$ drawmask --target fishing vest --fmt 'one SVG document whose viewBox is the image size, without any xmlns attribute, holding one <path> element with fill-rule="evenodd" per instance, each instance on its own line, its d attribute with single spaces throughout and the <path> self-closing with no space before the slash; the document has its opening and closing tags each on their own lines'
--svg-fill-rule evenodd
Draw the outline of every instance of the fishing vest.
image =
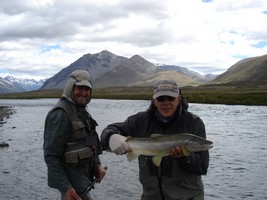
<svg viewBox="0 0 267 200">
<path fill-rule="evenodd" d="M 68 141 L 65 147 L 64 159 L 66 163 L 75 165 L 86 162 L 92 157 L 102 153 L 102 150 L 98 135 L 95 129 L 97 125 L 96 121 L 92 118 L 88 112 L 84 113 L 78 113 L 81 111 L 78 111 L 74 104 L 65 99 L 61 99 L 55 106 L 53 110 L 60 108 L 64 110 L 67 113 L 69 121 L 71 122 L 71 129 L 69 132 Z"/>
</svg>

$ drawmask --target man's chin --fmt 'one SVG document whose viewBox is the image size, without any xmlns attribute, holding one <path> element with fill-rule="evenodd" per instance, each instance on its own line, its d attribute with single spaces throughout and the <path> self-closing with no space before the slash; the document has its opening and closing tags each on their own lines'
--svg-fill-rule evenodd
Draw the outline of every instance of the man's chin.
<svg viewBox="0 0 267 200">
<path fill-rule="evenodd" d="M 85 106 L 87 102 L 87 100 L 83 99 L 77 99 L 76 104 L 80 106 Z"/>
<path fill-rule="evenodd" d="M 163 112 L 162 115 L 163 117 L 167 118 L 172 116 L 172 113 L 170 112 Z"/>
</svg>

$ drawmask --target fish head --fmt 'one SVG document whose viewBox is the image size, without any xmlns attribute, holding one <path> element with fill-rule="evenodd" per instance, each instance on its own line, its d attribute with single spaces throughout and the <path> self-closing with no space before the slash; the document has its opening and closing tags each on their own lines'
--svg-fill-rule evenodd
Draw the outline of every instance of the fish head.
<svg viewBox="0 0 267 200">
<path fill-rule="evenodd" d="M 186 149 L 190 151 L 190 152 L 194 152 L 205 151 L 212 148 L 213 146 L 213 142 L 200 137 L 195 137 L 188 140 L 188 141 L 185 145 Z"/>
</svg>

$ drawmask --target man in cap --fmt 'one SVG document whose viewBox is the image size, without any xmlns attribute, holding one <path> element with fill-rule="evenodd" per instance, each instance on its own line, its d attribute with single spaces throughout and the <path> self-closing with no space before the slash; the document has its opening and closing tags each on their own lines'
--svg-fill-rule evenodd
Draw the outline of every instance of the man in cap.
<svg viewBox="0 0 267 200">
<path fill-rule="evenodd" d="M 67 82 L 60 100 L 48 113 L 45 121 L 44 140 L 43 148 L 44 150 L 44 157 L 48 170 L 48 184 L 50 187 L 58 189 L 61 193 L 61 199 L 72 200 L 84 199 L 85 200 L 91 200 L 92 198 L 89 193 L 84 194 L 88 186 L 96 177 L 99 183 L 105 175 L 105 170 L 101 165 L 99 156 L 102 152 L 102 148 L 96 129 L 97 123 L 86 110 L 86 105 L 91 101 L 92 87 L 90 75 L 87 71 L 77 70 L 72 72 Z"/>
<path fill-rule="evenodd" d="M 153 99 L 150 106 L 146 111 L 138 113 L 127 118 L 124 122 L 111 124 L 104 129 L 101 136 L 102 144 L 104 150 L 110 150 L 119 156 L 130 151 L 130 147 L 126 141 L 127 136 L 142 138 L 147 138 L 154 134 L 163 134 L 190 133 L 201 137 L 206 138 L 205 126 L 202 120 L 196 115 L 186 110 L 188 106 L 184 98 L 181 94 L 178 86 L 175 81 L 167 79 L 158 81 L 154 87 Z M 171 156 L 167 156 L 163 158 L 159 167 L 153 164 L 151 156 L 140 155 L 138 158 L 139 164 L 139 179 L 143 187 L 143 193 L 140 200 L 204 200 L 204 190 L 201 175 L 206 175 L 209 163 L 209 152 L 205 151 L 193 153 L 184 152 L 181 146 L 177 146 L 171 150 Z"/>
</svg>

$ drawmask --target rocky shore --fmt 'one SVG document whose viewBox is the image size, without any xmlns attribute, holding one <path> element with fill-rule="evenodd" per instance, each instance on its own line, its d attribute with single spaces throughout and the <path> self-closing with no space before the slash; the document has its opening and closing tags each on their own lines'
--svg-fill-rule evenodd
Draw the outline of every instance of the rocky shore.
<svg viewBox="0 0 267 200">
<path fill-rule="evenodd" d="M 0 124 L 6 123 L 5 122 L 7 117 L 8 118 L 12 113 L 13 115 L 14 111 L 12 107 L 2 106 L 0 106 Z"/>
<path fill-rule="evenodd" d="M 14 113 L 14 111 L 12 107 L 0 106 L 0 127 L 2 127 L 2 124 L 6 122 L 7 118 L 12 114 Z M 3 147 L 8 147 L 9 145 L 8 143 L 4 142 L 5 141 L 0 141 L 0 148 Z M 0 139 L 1 140 L 1 137 Z"/>
</svg>

